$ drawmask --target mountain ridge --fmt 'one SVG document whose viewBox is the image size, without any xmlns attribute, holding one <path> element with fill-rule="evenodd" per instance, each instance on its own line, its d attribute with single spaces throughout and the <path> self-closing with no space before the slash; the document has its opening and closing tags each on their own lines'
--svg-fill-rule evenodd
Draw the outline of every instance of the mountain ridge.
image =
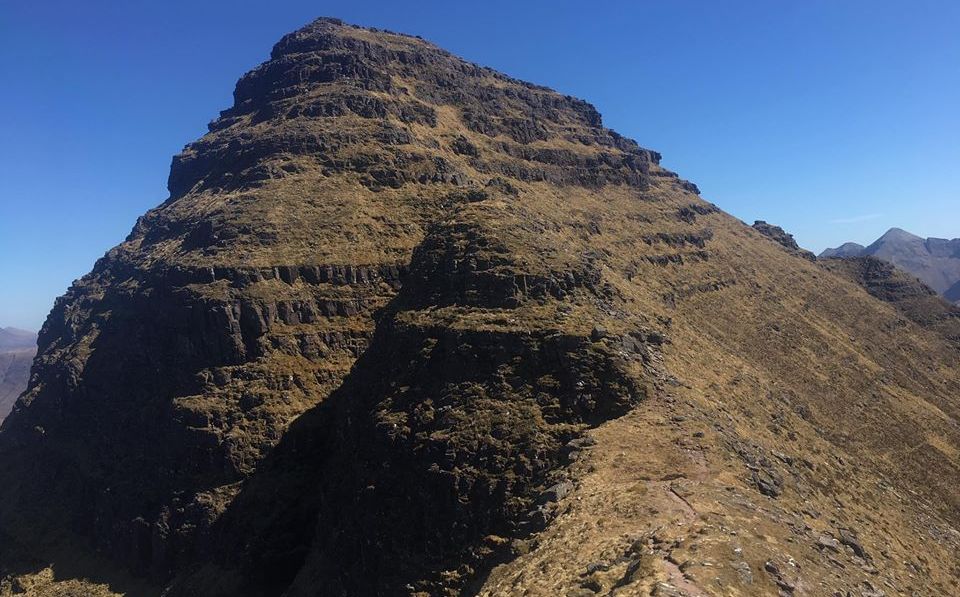
<svg viewBox="0 0 960 597">
<path fill-rule="evenodd" d="M 818 256 L 823 258 L 836 257 L 851 257 L 874 256 L 889 262 L 917 277 L 936 291 L 946 297 L 951 288 L 960 282 L 960 239 L 923 238 L 899 228 L 892 228 L 866 247 L 853 243 L 846 243 L 840 247 L 826 249 Z M 953 302 L 959 299 L 947 297 Z"/>
<path fill-rule="evenodd" d="M 28 349 L 35 347 L 37 333 L 13 327 L 0 328 L 0 350 Z"/>
<path fill-rule="evenodd" d="M 847 242 L 835 248 L 827 248 L 818 255 L 818 258 L 845 257 L 852 257 L 859 256 L 866 247 L 857 243 L 851 242 Z"/>
<path fill-rule="evenodd" d="M 910 305 L 877 299 L 850 273 L 830 272 L 702 200 L 695 186 L 659 166 L 660 156 L 605 128 L 594 107 L 458 59 L 423 40 L 321 19 L 281 39 L 266 62 L 238 81 L 234 104 L 172 162 L 169 199 L 139 219 L 130 235 L 59 299 L 41 331 L 31 384 L 0 431 L 0 595 L 28 585 L 38 594 L 225 595 L 722 594 L 726 587 L 745 595 L 899 590 L 951 594 L 958 583 L 960 449 L 957 353 L 942 326 L 905 316 Z M 881 290 L 899 283 L 869 272 Z"/>
</svg>

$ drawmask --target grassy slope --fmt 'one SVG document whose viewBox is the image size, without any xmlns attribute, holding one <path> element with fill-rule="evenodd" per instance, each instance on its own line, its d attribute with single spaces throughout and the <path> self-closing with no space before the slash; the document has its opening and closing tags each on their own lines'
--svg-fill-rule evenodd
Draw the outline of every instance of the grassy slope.
<svg viewBox="0 0 960 597">
<path fill-rule="evenodd" d="M 708 262 L 646 270 L 622 285 L 638 311 L 673 319 L 665 363 L 679 383 L 666 395 L 594 431 L 599 444 L 581 466 L 584 476 L 578 491 L 567 499 L 568 510 L 527 555 L 493 572 L 482 594 L 545 594 L 582 585 L 627 594 L 663 581 L 695 594 L 772 595 L 778 581 L 804 594 L 832 594 L 833 590 L 879 588 L 890 593 L 950 594 L 956 592 L 959 500 L 954 488 L 960 472 L 957 353 L 941 336 L 902 319 L 894 308 L 869 296 L 863 289 L 781 249 L 726 215 L 701 218 L 714 232 Z M 696 293 L 671 307 L 664 305 L 662 294 L 720 278 L 735 282 L 718 291 Z M 759 493 L 749 467 L 774 471 L 783 481 L 782 495 L 773 499 Z M 858 558 L 849 547 L 817 547 L 821 537 L 841 538 L 841 528 L 856 532 L 868 558 Z M 661 211 L 682 201 L 675 195 L 659 206 Z M 643 235 L 622 230 L 619 238 Z"/>
</svg>

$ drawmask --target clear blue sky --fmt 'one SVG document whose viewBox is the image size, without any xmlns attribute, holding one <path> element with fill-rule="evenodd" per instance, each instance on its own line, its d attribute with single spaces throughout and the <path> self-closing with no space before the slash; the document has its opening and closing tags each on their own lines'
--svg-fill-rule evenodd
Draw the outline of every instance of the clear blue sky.
<svg viewBox="0 0 960 597">
<path fill-rule="evenodd" d="M 894 225 L 924 236 L 960 237 L 960 2 L 878 0 L 538 2 L 189 1 L 5 0 L 0 5 L 0 131 L 0 324 L 38 329 L 56 296 L 129 232 L 137 216 L 166 198 L 165 183 L 172 154 L 205 132 L 205 124 L 230 104 L 235 79 L 263 60 L 278 37 L 321 15 L 336 16 L 353 23 L 418 34 L 466 58 L 585 99 L 599 107 L 607 125 L 664 155 L 664 164 L 699 185 L 705 197 L 744 220 L 763 219 L 782 225 L 813 251 L 848 240 L 869 242 Z"/>
</svg>

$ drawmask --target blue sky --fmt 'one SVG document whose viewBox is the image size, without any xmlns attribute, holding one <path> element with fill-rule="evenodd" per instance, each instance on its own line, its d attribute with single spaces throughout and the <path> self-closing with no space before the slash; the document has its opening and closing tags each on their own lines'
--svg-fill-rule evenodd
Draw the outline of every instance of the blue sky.
<svg viewBox="0 0 960 597">
<path fill-rule="evenodd" d="M 960 4 L 954 1 L 806 0 L 802 2 L 690 0 L 614 2 L 324 2 L 282 1 L 68 1 L 4 0 L 0 6 L 0 127 L 4 138 L 0 151 L 0 324 L 38 329 L 56 297 L 129 232 L 137 216 L 167 198 L 165 183 L 172 155 L 206 131 L 205 124 L 230 104 L 235 79 L 263 60 L 278 37 L 319 16 L 336 16 L 354 23 L 420 35 L 468 59 L 591 101 L 602 112 L 606 125 L 663 154 L 665 165 L 700 185 L 704 197 L 744 220 L 767 219 L 793 232 L 801 244 L 816 251 L 849 240 L 869 242 L 894 225 L 924 236 L 959 237 L 960 229 Z"/>
</svg>

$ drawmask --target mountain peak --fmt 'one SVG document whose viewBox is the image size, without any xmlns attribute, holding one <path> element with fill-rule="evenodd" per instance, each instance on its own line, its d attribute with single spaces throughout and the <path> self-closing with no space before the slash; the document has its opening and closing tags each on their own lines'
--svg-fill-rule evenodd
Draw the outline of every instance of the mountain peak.
<svg viewBox="0 0 960 597">
<path fill-rule="evenodd" d="M 940 294 L 945 295 L 949 291 L 955 294 L 954 285 L 960 282 L 960 239 L 923 238 L 897 227 L 893 227 L 868 246 L 864 247 L 855 243 L 846 243 L 840 247 L 828 249 L 821 253 L 820 257 L 846 257 L 874 256 L 888 262 L 917 277 Z"/>
<path fill-rule="evenodd" d="M 922 241 L 923 238 L 897 227 L 892 227 L 879 238 L 878 241 L 891 242 L 905 242 Z"/>
<path fill-rule="evenodd" d="M 23 584 L 45 595 L 65 592 L 41 584 L 134 574 L 156 589 L 132 593 L 177 596 L 370 595 L 660 594 L 665 586 L 693 594 L 732 592 L 764 594 L 806 586 L 844 594 L 875 584 L 947 593 L 960 538 L 948 532 L 960 522 L 956 351 L 937 330 L 929 331 L 799 252 L 782 228 L 758 222 L 757 232 L 700 197 L 696 187 L 660 166 L 658 154 L 606 128 L 591 104 L 465 61 L 418 39 L 322 19 L 281 39 L 268 60 L 239 79 L 232 105 L 173 160 L 168 201 L 140 217 L 128 239 L 105 255 L 56 302 L 41 335 L 30 384 L 0 431 L 0 570 L 36 573 Z M 900 282 L 868 263 L 859 274 L 879 287 Z"/>
<path fill-rule="evenodd" d="M 271 59 L 276 59 L 284 55 L 301 54 L 337 48 L 342 51 L 349 50 L 367 53 L 369 58 L 378 58 L 369 53 L 371 49 L 388 47 L 427 49 L 447 54 L 447 52 L 420 37 L 381 29 L 365 27 L 346 23 L 340 19 L 329 17 L 320 17 L 297 30 L 282 37 L 272 48 Z M 381 59 L 392 58 L 385 54 L 377 57 Z M 352 40 L 358 44 L 347 44 L 346 40 Z"/>
</svg>

